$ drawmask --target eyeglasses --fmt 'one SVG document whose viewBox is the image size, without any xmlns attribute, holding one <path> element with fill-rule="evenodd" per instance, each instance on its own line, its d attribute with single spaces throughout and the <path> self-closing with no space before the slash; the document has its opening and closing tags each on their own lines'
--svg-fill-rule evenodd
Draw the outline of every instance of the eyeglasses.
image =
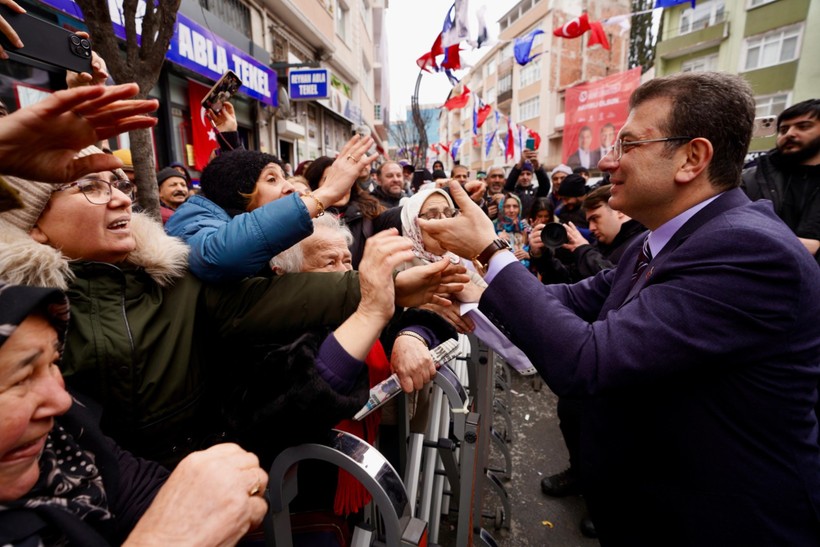
<svg viewBox="0 0 820 547">
<path fill-rule="evenodd" d="M 93 178 L 87 178 L 63 185 L 57 188 L 54 192 L 62 191 L 76 187 L 79 191 L 92 204 L 98 204 L 102 205 L 107 204 L 111 201 L 113 192 L 112 187 L 115 188 L 133 200 L 134 198 L 135 185 L 126 179 L 111 181 Z"/>
<path fill-rule="evenodd" d="M 418 215 L 418 217 L 427 220 L 433 220 L 445 218 L 452 218 L 459 214 L 457 210 L 451 208 L 447 208 L 443 210 L 435 209 L 435 208 L 427 211 Z"/>
<path fill-rule="evenodd" d="M 645 144 L 657 142 L 663 142 L 681 140 L 685 140 L 689 141 L 693 139 L 693 137 L 685 136 L 676 136 L 674 137 L 669 137 L 654 139 L 631 141 L 626 141 L 622 138 L 617 139 L 614 144 L 607 153 L 608 155 L 611 151 L 615 159 L 620 161 L 624 153 L 629 151 L 633 147 Z"/>
</svg>

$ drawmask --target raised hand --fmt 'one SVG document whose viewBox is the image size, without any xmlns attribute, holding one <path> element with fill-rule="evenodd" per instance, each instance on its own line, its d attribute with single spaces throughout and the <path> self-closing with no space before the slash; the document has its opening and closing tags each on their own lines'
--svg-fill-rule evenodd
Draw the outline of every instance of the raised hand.
<svg viewBox="0 0 820 547">
<path fill-rule="evenodd" d="M 355 182 L 365 170 L 369 171 L 369 167 L 379 154 L 367 156 L 367 152 L 373 144 L 373 139 L 369 137 L 362 137 L 356 134 L 344 146 L 334 162 L 325 172 L 325 180 L 313 194 L 326 206 L 332 205 L 347 195 Z"/>
<path fill-rule="evenodd" d="M 471 259 L 475 257 L 497 238 L 492 222 L 484 213 L 479 206 L 474 203 L 459 184 L 450 182 L 450 189 L 451 195 L 462 213 L 450 219 L 439 219 L 432 221 L 420 218 L 418 222 L 421 229 L 439 242 L 442 247 L 466 259 Z"/>
<path fill-rule="evenodd" d="M 110 154 L 96 154 L 75 159 L 77 152 L 97 142 L 131 130 L 152 127 L 157 123 L 157 119 L 144 115 L 155 110 L 159 103 L 155 100 L 123 100 L 134 96 L 140 90 L 135 83 L 113 86 L 87 86 L 55 92 L 47 98 L 29 107 L 23 108 L 0 120 L 0 173 L 44 182 L 71 182 L 86 174 L 114 169 L 122 166 L 121 161 Z"/>
</svg>

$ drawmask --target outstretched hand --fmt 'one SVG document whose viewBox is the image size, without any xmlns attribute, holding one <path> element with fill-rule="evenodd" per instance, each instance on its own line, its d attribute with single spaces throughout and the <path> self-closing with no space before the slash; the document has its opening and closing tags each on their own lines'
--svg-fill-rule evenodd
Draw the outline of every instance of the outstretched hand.
<svg viewBox="0 0 820 547">
<path fill-rule="evenodd" d="M 4 174 L 45 182 L 71 182 L 89 173 L 111 170 L 122 166 L 122 161 L 111 155 L 99 153 L 75 159 L 77 152 L 97 142 L 131 130 L 153 127 L 158 119 L 144 115 L 155 110 L 159 103 L 155 100 L 125 100 L 135 95 L 140 90 L 135 83 L 114 86 L 88 86 L 55 92 L 43 101 L 21 109 L 0 120 L 0 170 Z"/>
<path fill-rule="evenodd" d="M 441 306 L 448 306 L 452 303 L 447 299 L 440 296 L 460 292 L 469 280 L 465 267 L 459 264 L 454 264 L 446 259 L 426 265 L 412 267 L 399 273 L 395 278 L 396 304 L 405 307 L 418 307 L 424 304 L 432 302 Z"/>
<path fill-rule="evenodd" d="M 475 257 L 497 238 L 492 222 L 477 204 L 473 202 L 462 187 L 457 183 L 450 182 L 450 193 L 462 213 L 452 218 L 439 219 L 431 221 L 419 217 L 418 222 L 423 232 L 434 238 L 444 248 L 466 259 L 471 259 Z"/>
<path fill-rule="evenodd" d="M 356 134 L 344 146 L 331 166 L 326 170 L 324 183 L 320 183 L 320 188 L 313 193 L 321 202 L 327 206 L 331 205 L 348 195 L 353 185 L 363 172 L 369 171 L 369 167 L 379 154 L 366 155 L 374 141 L 371 137 L 362 137 Z"/>
</svg>

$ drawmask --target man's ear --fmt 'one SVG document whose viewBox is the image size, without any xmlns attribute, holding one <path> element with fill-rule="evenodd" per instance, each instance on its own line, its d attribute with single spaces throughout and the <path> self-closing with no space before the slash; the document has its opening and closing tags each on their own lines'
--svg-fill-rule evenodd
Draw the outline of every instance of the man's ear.
<svg viewBox="0 0 820 547">
<path fill-rule="evenodd" d="M 676 173 L 675 182 L 685 184 L 690 182 L 696 178 L 707 169 L 709 164 L 713 158 L 714 152 L 712 144 L 708 139 L 702 138 L 695 138 L 680 149 L 685 151 L 685 155 L 680 156 L 680 164 Z"/>
<path fill-rule="evenodd" d="M 43 244 L 48 244 L 49 240 L 47 236 L 36 223 L 35 225 L 30 231 L 29 235 L 37 242 Z"/>
</svg>

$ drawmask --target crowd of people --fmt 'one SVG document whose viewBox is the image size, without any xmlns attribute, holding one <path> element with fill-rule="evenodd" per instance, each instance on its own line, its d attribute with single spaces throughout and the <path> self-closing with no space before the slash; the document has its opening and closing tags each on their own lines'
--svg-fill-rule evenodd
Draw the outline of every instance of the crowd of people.
<svg viewBox="0 0 820 547">
<path fill-rule="evenodd" d="M 559 397 L 558 415 L 571 460 L 567 471 L 545 478 L 540 487 L 549 496 L 583 493 L 590 512 L 581 527 L 606 545 L 820 545 L 820 450 L 817 415 L 820 374 L 820 176 L 820 100 L 803 101 L 779 114 L 777 148 L 743 169 L 755 119 L 751 89 L 741 78 L 720 73 L 695 73 L 648 80 L 633 93 L 625 126 L 601 128 L 601 150 L 589 149 L 592 132 L 582 132 L 576 167 L 541 165 L 538 150 L 525 149 L 509 171 L 495 165 L 479 180 L 467 166 L 420 168 L 377 159 L 371 138 L 354 135 L 337 156 L 291 165 L 240 143 L 231 102 L 212 115 L 220 147 L 200 176 L 197 191 L 187 167 L 173 163 L 156 172 L 161 219 L 138 210 L 132 161 L 99 148 L 117 133 L 154 126 L 156 100 L 134 100 L 136 84 L 105 86 L 105 64 L 95 55 L 94 74 L 68 74 L 66 89 L 0 120 L 0 545 L 235 544 L 259 525 L 266 512 L 267 467 L 284 447 L 324 439 L 335 427 L 374 443 L 390 437 L 391 417 L 376 412 L 361 423 L 351 420 L 373 386 L 395 372 L 419 422 L 435 367 L 428 349 L 461 333 L 494 331 L 508 360 L 542 376 Z M 350 477 L 318 467 L 303 506 L 347 517 L 360 511 L 369 497 Z M 604 180 L 588 180 L 596 161 Z"/>
</svg>

